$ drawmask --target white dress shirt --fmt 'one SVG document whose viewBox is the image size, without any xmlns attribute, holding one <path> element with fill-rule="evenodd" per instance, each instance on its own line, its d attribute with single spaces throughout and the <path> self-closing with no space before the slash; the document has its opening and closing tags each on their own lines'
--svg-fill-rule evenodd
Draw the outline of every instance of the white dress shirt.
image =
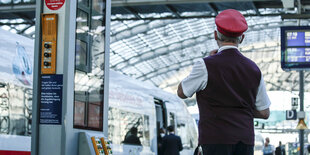
<svg viewBox="0 0 310 155">
<path fill-rule="evenodd" d="M 185 78 L 181 83 L 184 95 L 187 97 L 192 97 L 194 93 L 205 89 L 207 85 L 208 79 L 208 72 L 205 64 L 203 59 L 199 59 L 194 65 L 190 74 L 190 75 Z M 270 104 L 270 101 L 268 96 L 266 92 L 265 84 L 263 79 L 263 75 L 261 73 L 261 78 L 256 98 L 256 110 L 260 111 L 269 108 Z M 238 49 L 236 46 L 223 46 L 217 51 L 220 52 L 224 50 L 233 48 Z"/>
</svg>

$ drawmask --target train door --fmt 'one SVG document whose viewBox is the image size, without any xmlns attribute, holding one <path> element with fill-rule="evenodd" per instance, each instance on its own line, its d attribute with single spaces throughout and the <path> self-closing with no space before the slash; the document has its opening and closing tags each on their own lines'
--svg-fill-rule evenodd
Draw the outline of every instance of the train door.
<svg viewBox="0 0 310 155">
<path fill-rule="evenodd" d="M 161 154 L 160 151 L 161 153 L 162 136 L 163 134 L 161 135 L 162 128 L 166 129 L 167 127 L 166 107 L 163 101 L 158 99 L 154 99 L 156 112 L 156 127 L 157 135 L 156 133 L 157 147 L 157 154 Z"/>
<path fill-rule="evenodd" d="M 155 100 L 156 116 L 156 120 L 157 130 L 159 130 L 161 128 L 166 128 L 167 126 L 166 112 L 166 108 L 164 102 L 162 100 L 156 99 Z"/>
</svg>

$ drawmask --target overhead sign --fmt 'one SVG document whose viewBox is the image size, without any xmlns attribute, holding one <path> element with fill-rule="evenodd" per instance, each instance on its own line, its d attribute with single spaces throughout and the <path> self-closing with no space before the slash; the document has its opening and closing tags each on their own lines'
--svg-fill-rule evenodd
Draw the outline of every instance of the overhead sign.
<svg viewBox="0 0 310 155">
<path fill-rule="evenodd" d="M 41 78 L 41 93 L 40 114 L 40 124 L 61 124 L 62 103 L 62 99 L 63 79 L 63 75 L 43 75 Z"/>
<path fill-rule="evenodd" d="M 286 110 L 286 120 L 296 120 L 297 118 L 297 114 L 296 110 Z"/>
<path fill-rule="evenodd" d="M 51 10 L 58 10 L 59 9 L 64 5 L 65 1 L 66 0 L 45 0 L 45 5 Z"/>
<path fill-rule="evenodd" d="M 298 99 L 300 99 L 296 97 L 292 97 L 291 100 L 292 110 L 296 110 L 298 107 Z"/>
</svg>

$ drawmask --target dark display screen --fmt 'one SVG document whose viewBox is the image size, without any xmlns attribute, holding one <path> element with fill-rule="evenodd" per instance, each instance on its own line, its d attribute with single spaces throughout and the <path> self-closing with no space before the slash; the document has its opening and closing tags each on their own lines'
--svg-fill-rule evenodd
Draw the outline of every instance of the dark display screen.
<svg viewBox="0 0 310 155">
<path fill-rule="evenodd" d="M 301 70 L 310 69 L 310 27 L 304 27 L 306 26 L 300 27 L 292 26 L 290 27 L 281 27 L 281 65 L 282 69 L 287 70 Z"/>
</svg>

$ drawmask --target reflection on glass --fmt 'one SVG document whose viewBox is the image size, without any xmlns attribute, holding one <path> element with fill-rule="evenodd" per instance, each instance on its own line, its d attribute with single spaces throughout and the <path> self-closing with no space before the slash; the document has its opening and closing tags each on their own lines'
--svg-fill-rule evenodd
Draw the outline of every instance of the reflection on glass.
<svg viewBox="0 0 310 155">
<path fill-rule="evenodd" d="M 104 14 L 105 8 L 105 4 L 106 6 L 105 1 L 101 0 L 92 0 L 92 2 L 93 10 L 94 14 Z"/>
<path fill-rule="evenodd" d="M 31 133 L 32 108 L 32 90 L 30 89 L 25 89 L 25 87 L 21 87 L 16 85 L 11 84 L 13 85 L 6 85 L 2 87 L 0 87 L 0 134 L 11 135 L 18 135 L 29 136 Z"/>
<path fill-rule="evenodd" d="M 83 102 L 75 101 L 74 112 L 74 125 L 81 126 L 85 126 L 85 120 L 84 122 L 85 116 L 85 103 Z"/>
<path fill-rule="evenodd" d="M 89 30 L 88 19 L 89 21 L 88 17 L 88 13 L 85 12 L 80 9 L 77 10 L 76 27 L 77 28 L 76 31 L 78 33 L 84 33 L 88 31 Z"/>
<path fill-rule="evenodd" d="M 88 126 L 94 128 L 100 128 L 100 125 L 102 120 L 100 114 L 101 108 L 101 104 L 100 102 L 98 103 L 89 103 L 88 121 Z"/>
<path fill-rule="evenodd" d="M 13 3 L 16 4 L 21 3 L 21 0 L 13 0 Z"/>
<path fill-rule="evenodd" d="M 75 64 L 77 68 L 86 68 L 87 62 L 87 44 L 84 42 L 78 39 L 76 39 L 76 46 L 75 61 L 76 59 Z"/>
<path fill-rule="evenodd" d="M 78 0 L 78 4 L 81 5 L 86 5 L 84 6 L 89 7 L 89 0 Z"/>
<path fill-rule="evenodd" d="M 150 136 L 149 121 L 149 117 L 146 115 L 125 111 L 119 109 L 113 108 L 109 108 L 109 114 L 108 120 L 109 124 L 108 126 L 109 134 L 109 138 L 111 138 L 113 144 L 126 144 L 135 145 L 150 146 Z"/>
<path fill-rule="evenodd" d="M 25 0 L 22 2 L 26 3 L 35 2 L 35 0 Z"/>
<path fill-rule="evenodd" d="M 104 84 L 103 80 L 104 74 L 104 31 L 105 26 L 104 19 L 104 15 L 97 12 L 98 11 L 93 8 L 102 7 L 97 5 L 105 4 L 105 1 L 85 0 L 79 0 L 77 8 L 76 31 L 76 37 L 75 70 L 75 103 L 75 107 L 79 107 L 79 102 L 85 103 L 84 115 L 84 119 L 85 125 L 81 126 L 75 124 L 74 128 L 81 128 L 85 129 L 102 131 L 103 123 L 103 90 Z M 97 16 L 101 16 L 101 19 L 89 19 L 95 12 Z M 74 122 L 78 122 L 82 120 L 79 116 L 74 116 Z M 94 7 L 86 7 L 86 4 L 92 4 Z M 98 29 L 103 30 L 98 32 Z"/>
<path fill-rule="evenodd" d="M 1 0 L 0 3 L 1 4 L 8 4 L 12 2 L 11 0 Z"/>
</svg>

